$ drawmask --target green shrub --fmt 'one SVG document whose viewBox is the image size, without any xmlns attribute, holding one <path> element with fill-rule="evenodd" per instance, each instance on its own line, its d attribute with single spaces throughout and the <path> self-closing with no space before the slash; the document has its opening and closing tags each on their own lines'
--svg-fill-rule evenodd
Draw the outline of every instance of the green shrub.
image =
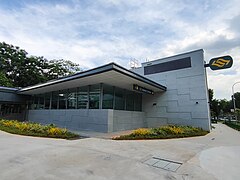
<svg viewBox="0 0 240 180">
<path fill-rule="evenodd" d="M 72 133 L 68 131 L 64 128 L 59 128 L 57 127 L 53 124 L 46 125 L 42 125 L 38 123 L 26 122 L 21 122 L 14 120 L 0 120 L 0 130 L 2 130 L 11 133 L 24 135 L 35 136 L 46 137 L 63 138 L 67 139 L 71 138 L 75 138 L 80 137 L 76 134 Z"/>
<path fill-rule="evenodd" d="M 152 134 L 157 135 L 163 135 L 163 136 L 167 135 L 167 132 L 160 128 L 153 128 L 152 129 L 151 128 Z"/>
<path fill-rule="evenodd" d="M 225 121 L 224 124 L 225 124 L 230 127 L 236 130 L 240 131 L 240 123 L 238 122 Z"/>
<path fill-rule="evenodd" d="M 148 128 L 142 128 L 134 130 L 131 134 L 119 136 L 120 137 L 115 137 L 112 139 L 117 140 L 122 140 L 141 139 L 159 139 L 178 138 L 185 137 L 198 136 L 205 135 L 209 132 L 207 131 L 205 131 L 200 128 L 197 128 L 189 126 L 184 126 L 166 125 L 168 126 L 164 126 L 157 128 L 152 128 L 146 129 Z"/>
</svg>

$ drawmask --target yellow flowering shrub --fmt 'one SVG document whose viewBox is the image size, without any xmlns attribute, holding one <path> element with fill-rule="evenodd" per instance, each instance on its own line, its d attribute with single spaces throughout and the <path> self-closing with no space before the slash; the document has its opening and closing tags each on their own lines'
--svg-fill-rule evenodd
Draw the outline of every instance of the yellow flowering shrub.
<svg viewBox="0 0 240 180">
<path fill-rule="evenodd" d="M 140 136 L 145 136 L 151 134 L 151 131 L 148 129 L 144 128 L 140 128 L 133 131 L 134 136 L 135 135 Z"/>
<path fill-rule="evenodd" d="M 189 126 L 185 126 L 169 125 L 165 125 L 167 126 L 163 126 L 156 128 L 141 128 L 133 131 L 131 134 L 123 135 L 117 137 L 113 137 L 114 140 L 125 140 L 144 139 L 164 139 L 169 138 L 188 137 L 205 135 L 209 132 L 207 131 L 202 130 L 204 129 Z"/>
<path fill-rule="evenodd" d="M 55 127 L 53 127 L 49 129 L 48 128 L 47 133 L 50 135 L 59 135 L 64 133 L 62 130 L 62 129 Z"/>
<path fill-rule="evenodd" d="M 29 129 L 29 125 L 25 123 L 15 123 L 15 127 L 22 131 L 28 130 Z"/>
<path fill-rule="evenodd" d="M 79 137 L 79 135 L 70 132 L 65 128 L 59 128 L 57 127 L 53 124 L 46 125 L 42 125 L 38 123 L 28 122 L 22 122 L 15 120 L 6 120 L 0 119 L 0 130 L 1 130 L 15 134 L 28 135 L 32 136 L 49 137 L 62 138 L 66 138 L 66 139 Z"/>
<path fill-rule="evenodd" d="M 184 133 L 184 129 L 180 126 L 176 126 L 168 125 L 169 126 L 164 126 L 160 127 L 161 129 L 162 130 L 170 134 L 183 134 Z"/>
<path fill-rule="evenodd" d="M 169 127 L 169 130 L 174 134 L 183 134 L 184 132 L 184 130 L 180 127 L 172 126 L 174 127 Z"/>
<path fill-rule="evenodd" d="M 14 124 L 17 122 L 13 121 L 4 121 L 1 123 L 5 126 L 9 127 L 14 126 Z"/>
</svg>

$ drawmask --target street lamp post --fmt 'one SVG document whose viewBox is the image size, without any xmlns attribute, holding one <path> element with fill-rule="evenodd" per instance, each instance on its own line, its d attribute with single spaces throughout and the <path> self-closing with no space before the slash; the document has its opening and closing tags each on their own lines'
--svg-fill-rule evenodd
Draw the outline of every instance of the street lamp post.
<svg viewBox="0 0 240 180">
<path fill-rule="evenodd" d="M 217 122 L 219 120 L 220 110 L 219 105 L 220 107 L 220 103 L 218 101 L 217 108 Z"/>
<path fill-rule="evenodd" d="M 232 85 L 232 90 L 233 104 L 234 112 L 236 120 L 237 120 L 236 110 L 236 106 L 234 94 L 234 86 L 239 83 L 240 83 L 240 81 L 236 82 Z"/>
</svg>

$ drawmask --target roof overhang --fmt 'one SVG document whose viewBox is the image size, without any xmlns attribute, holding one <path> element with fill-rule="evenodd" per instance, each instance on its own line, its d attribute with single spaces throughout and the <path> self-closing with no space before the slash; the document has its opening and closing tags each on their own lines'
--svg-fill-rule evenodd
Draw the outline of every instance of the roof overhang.
<svg viewBox="0 0 240 180">
<path fill-rule="evenodd" d="M 18 88 L 14 88 L 2 86 L 0 86 L 0 92 L 7 92 L 14 93 L 18 91 L 19 89 Z"/>
<path fill-rule="evenodd" d="M 133 90 L 133 84 L 136 84 L 140 86 L 151 90 L 154 92 L 161 92 L 166 91 L 166 87 L 138 74 L 124 68 L 114 63 L 109 64 L 85 71 L 69 76 L 54 80 L 44 83 L 24 88 L 18 91 L 19 94 L 25 94 L 29 95 L 38 94 L 54 91 L 73 88 L 100 83 L 106 84 L 122 88 L 124 89 Z"/>
</svg>

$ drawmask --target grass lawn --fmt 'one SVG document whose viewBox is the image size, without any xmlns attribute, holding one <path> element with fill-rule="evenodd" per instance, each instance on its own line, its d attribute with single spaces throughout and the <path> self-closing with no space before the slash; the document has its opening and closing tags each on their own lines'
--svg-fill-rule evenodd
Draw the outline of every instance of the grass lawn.
<svg viewBox="0 0 240 180">
<path fill-rule="evenodd" d="M 230 127 L 239 131 L 240 131 L 240 122 L 236 122 L 226 121 L 223 123 Z"/>
<path fill-rule="evenodd" d="M 38 123 L 26 122 L 21 122 L 14 120 L 0 120 L 0 130 L 10 133 L 15 134 L 30 136 L 45 137 L 55 138 L 70 139 L 79 138 L 79 135 L 73 133 L 68 131 L 67 129 L 59 128 L 52 124 L 48 125 L 42 125 Z"/>
<path fill-rule="evenodd" d="M 182 126 L 166 125 L 168 126 L 164 126 L 157 128 L 142 128 L 134 130 L 131 134 L 123 135 L 117 137 L 113 137 L 112 139 L 117 140 L 132 140 L 151 139 L 161 139 L 178 138 L 189 137 L 198 136 L 202 136 L 207 134 L 210 132 L 200 129 L 202 128 L 197 128 L 189 126 Z"/>
</svg>

